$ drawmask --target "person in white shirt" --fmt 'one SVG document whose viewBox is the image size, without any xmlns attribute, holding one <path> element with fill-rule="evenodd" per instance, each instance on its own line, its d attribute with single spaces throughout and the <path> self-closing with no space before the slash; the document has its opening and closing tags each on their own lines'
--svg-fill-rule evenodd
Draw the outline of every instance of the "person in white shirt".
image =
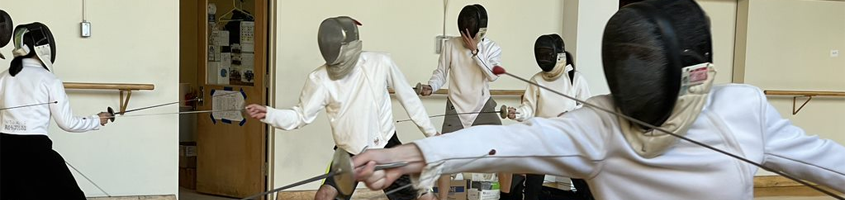
<svg viewBox="0 0 845 200">
<path fill-rule="evenodd" d="M 712 44 L 709 24 L 701 7 L 693 0 L 646 0 L 623 7 L 609 20 L 604 32 L 602 46 L 603 66 L 611 94 L 592 97 L 586 102 L 592 104 L 552 119 L 532 118 L 521 124 L 505 126 L 478 126 L 439 137 L 428 138 L 388 150 L 371 151 L 354 157 L 354 165 L 367 165 L 356 172 L 357 179 L 365 182 L 369 188 L 382 188 L 400 174 L 415 174 L 416 183 L 421 187 L 434 184 L 433 180 L 440 174 L 461 171 L 492 172 L 520 172 L 556 175 L 584 179 L 590 184 L 594 197 L 601 199 L 754 199 L 753 179 L 760 166 L 797 178 L 813 182 L 840 192 L 845 192 L 845 147 L 833 141 L 809 135 L 780 116 L 759 88 L 743 84 L 711 86 L 716 74 L 712 61 Z M 406 167 L 374 171 L 375 163 L 389 163 L 398 161 L 411 162 Z M 727 153 L 743 158 L 748 162 L 727 155 Z M 703 145 L 726 152 L 720 153 Z M 614 111 L 629 117 L 617 116 Z"/>
<path fill-rule="evenodd" d="M 393 118 L 392 104 L 388 88 L 393 88 L 397 99 L 420 130 L 427 138 L 438 134 L 420 100 L 394 61 L 386 53 L 362 52 L 357 27 L 361 24 L 351 18 L 346 16 L 324 19 L 319 29 L 318 40 L 320 48 L 326 63 L 309 74 L 297 105 L 288 109 L 277 109 L 253 104 L 246 107 L 250 116 L 279 129 L 292 130 L 300 128 L 313 122 L 321 110 L 325 109 L 328 116 L 337 150 L 345 151 L 351 155 L 358 154 L 367 148 L 389 148 L 401 144 L 396 133 L 395 122 Z M 318 192 L 316 198 L 325 200 L 332 199 L 339 195 L 333 179 L 328 178 Z M 417 191 L 409 187 L 401 192 L 388 195 L 390 200 L 399 200 L 416 199 Z M 400 181 L 384 191 L 410 184 L 410 177 L 404 176 Z M 342 195 L 338 198 L 350 199 L 351 195 Z"/>
<path fill-rule="evenodd" d="M 0 199 L 86 199 L 61 155 L 52 148 L 52 142 L 48 136 L 48 128 L 52 117 L 61 129 L 70 132 L 83 132 L 97 130 L 108 122 L 109 114 L 104 112 L 84 117 L 74 116 L 62 82 L 52 72 L 56 49 L 55 42 L 49 29 L 46 25 L 36 22 L 15 27 L 15 48 L 10 68 L 0 73 L 0 109 L 0 136 Z"/>
<path fill-rule="evenodd" d="M 498 44 L 486 37 L 488 19 L 486 9 L 478 4 L 466 5 L 460 12 L 458 18 L 458 28 L 461 33 L 461 38 L 452 38 L 444 42 L 437 69 L 435 69 L 427 85 L 422 85 L 420 95 L 427 96 L 440 89 L 448 82 L 449 89 L 444 120 L 441 132 L 448 133 L 477 125 L 501 125 L 501 120 L 495 111 L 497 104 L 490 94 L 489 83 L 495 80 L 499 77 L 492 73 L 492 68 L 501 64 L 501 57 L 502 49 Z M 508 199 L 511 186 L 511 174 L 501 173 L 499 177 L 503 199 Z M 450 175 L 444 175 L 439 182 L 439 188 L 449 188 Z M 446 198 L 448 190 L 442 190 L 438 191 L 440 198 Z"/>
<path fill-rule="evenodd" d="M 581 100 L 585 100 L 591 96 L 587 82 L 583 75 L 575 69 L 574 59 L 565 49 L 564 39 L 557 34 L 547 34 L 537 38 L 534 45 L 535 60 L 542 71 L 533 76 L 530 81 L 543 86 L 554 89 Z M 534 117 L 549 118 L 554 118 L 581 107 L 581 104 L 531 84 L 529 84 L 522 98 L 522 104 L 518 107 L 508 107 L 508 119 L 516 120 L 521 122 Z M 545 176 L 540 174 L 528 174 L 525 181 L 524 196 L 525 200 L 539 200 Z M 576 191 L 575 195 L 581 199 L 592 199 L 588 186 L 583 179 L 575 179 L 571 181 Z M 511 191 L 515 194 L 520 191 Z"/>
</svg>

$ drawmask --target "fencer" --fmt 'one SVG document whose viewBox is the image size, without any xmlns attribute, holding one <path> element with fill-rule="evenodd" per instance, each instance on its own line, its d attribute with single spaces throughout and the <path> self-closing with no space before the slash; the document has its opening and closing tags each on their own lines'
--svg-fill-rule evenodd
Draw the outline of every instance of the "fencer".
<svg viewBox="0 0 845 200">
<path fill-rule="evenodd" d="M 449 92 L 446 102 L 446 114 L 479 112 L 477 115 L 450 115 L 445 117 L 441 131 L 445 134 L 476 125 L 501 125 L 501 120 L 497 115 L 490 113 L 484 113 L 494 111 L 497 104 L 490 94 L 490 88 L 489 84 L 499 78 L 491 71 L 494 66 L 501 65 L 502 49 L 498 44 L 486 36 L 488 21 L 487 11 L 482 5 L 474 4 L 463 7 L 459 14 L 457 21 L 458 29 L 461 34 L 461 38 L 452 38 L 444 42 L 437 67 L 426 85 L 421 85 L 422 89 L 420 95 L 427 96 L 440 89 L 448 83 Z M 499 177 L 503 199 L 508 199 L 511 186 L 511 174 L 501 173 Z M 450 179 L 449 175 L 444 175 L 439 181 L 440 188 L 448 188 Z M 440 190 L 438 195 L 443 199 L 449 192 L 445 190 Z"/>
<path fill-rule="evenodd" d="M 279 129 L 286 130 L 294 130 L 313 122 L 321 110 L 325 110 L 328 115 L 337 151 L 344 151 L 352 155 L 358 154 L 366 148 L 390 148 L 401 144 L 397 135 L 390 96 L 388 88 L 394 89 L 396 97 L 423 134 L 428 137 L 438 135 L 437 130 L 432 124 L 420 100 L 394 61 L 385 53 L 362 51 L 362 42 L 359 38 L 359 22 L 349 17 L 344 16 L 325 19 L 320 25 L 318 33 L 318 45 L 326 63 L 310 73 L 302 90 L 299 103 L 288 109 L 280 109 L 259 105 L 248 105 L 247 110 L 250 116 Z M 333 179 L 327 179 L 318 192 L 316 199 L 334 199 L 338 193 Z M 417 198 L 418 193 L 411 186 L 403 191 L 387 195 L 390 200 L 404 200 Z M 411 184 L 409 176 L 404 176 L 384 191 Z M 337 198 L 350 199 L 350 195 L 341 195 Z"/>
<path fill-rule="evenodd" d="M 573 57 L 565 48 L 564 38 L 557 34 L 546 34 L 537 38 L 534 45 L 534 53 L 536 62 L 541 70 L 530 78 L 531 82 L 559 91 L 581 100 L 587 100 L 591 95 L 587 81 L 581 73 L 576 70 Z M 553 118 L 581 107 L 580 103 L 542 89 L 529 83 L 522 98 L 522 104 L 517 107 L 509 107 L 507 118 L 521 122 L 534 117 Z M 541 174 L 526 174 L 524 194 L 524 200 L 539 200 L 545 176 Z M 572 185 L 578 199 L 592 199 L 587 183 L 582 179 L 572 179 Z M 512 191 L 513 195 L 520 191 Z"/>
<path fill-rule="evenodd" d="M 604 71 L 611 93 L 589 98 L 590 106 L 575 110 L 553 119 L 533 118 L 524 123 L 506 126 L 478 126 L 439 137 L 428 138 L 387 150 L 368 151 L 354 158 L 355 165 L 369 165 L 358 172 L 358 180 L 365 181 L 368 187 L 375 189 L 383 188 L 399 174 L 415 174 L 421 181 L 417 186 L 422 187 L 435 184 L 426 177 L 461 171 L 493 172 L 506 171 L 559 175 L 587 180 L 596 199 L 753 199 L 753 177 L 760 166 L 800 179 L 811 181 L 845 193 L 845 147 L 835 142 L 810 135 L 780 116 L 759 88 L 747 84 L 712 85 L 716 72 L 712 59 L 713 54 L 710 27 L 700 6 L 694 0 L 647 0 L 623 7 L 612 16 L 605 28 L 602 44 L 602 56 Z M 371 171 L 373 164 L 415 160 L 426 161 L 387 171 Z M 470 162 L 467 158 L 494 149 L 495 155 Z"/>
<path fill-rule="evenodd" d="M 4 110 L 0 111 L 0 164 L 0 199 L 86 199 L 61 155 L 52 148 L 52 142 L 47 132 L 52 118 L 61 129 L 70 132 L 83 132 L 97 130 L 106 125 L 109 116 L 106 112 L 83 117 L 74 116 L 62 81 L 52 73 L 56 59 L 56 42 L 48 26 L 37 22 L 15 27 L 13 36 L 14 50 L 10 68 L 0 73 L 0 107 L 12 107 L 22 105 L 50 102 L 56 102 L 40 106 Z M 0 38 L 6 38 L 9 32 L 0 32 Z M 1 30 L 6 25 L 0 25 Z M 50 192 L 44 192 L 48 187 Z"/>
</svg>

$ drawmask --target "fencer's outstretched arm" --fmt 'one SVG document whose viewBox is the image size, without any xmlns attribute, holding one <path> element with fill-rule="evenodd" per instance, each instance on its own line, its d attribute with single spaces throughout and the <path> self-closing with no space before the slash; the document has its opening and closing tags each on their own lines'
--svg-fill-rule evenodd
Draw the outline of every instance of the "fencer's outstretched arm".
<svg viewBox="0 0 845 200">
<path fill-rule="evenodd" d="M 299 103 L 294 107 L 287 109 L 275 109 L 271 107 L 267 107 L 266 117 L 260 121 L 279 129 L 286 130 L 291 130 L 300 128 L 313 122 L 323 108 L 324 109 L 327 104 L 328 94 L 324 87 L 320 84 L 325 80 L 320 80 L 320 78 L 313 73 L 311 73 L 306 81 L 301 93 Z"/>
<path fill-rule="evenodd" d="M 428 85 L 432 88 L 432 93 L 438 90 L 444 86 L 447 82 L 448 75 L 451 65 L 451 55 L 452 51 L 451 42 L 445 42 L 444 41 L 437 68 L 433 71 L 432 76 L 428 82 Z"/>
<path fill-rule="evenodd" d="M 538 101 L 539 95 L 539 88 L 533 84 L 529 84 L 525 91 L 523 96 L 521 105 L 516 109 L 517 112 L 515 120 L 521 122 L 527 119 L 534 117 Z M 531 81 L 536 83 L 535 78 L 538 76 L 534 76 Z"/>
<path fill-rule="evenodd" d="M 425 109 L 420 99 L 412 88 L 408 83 L 405 77 L 393 60 L 386 56 L 385 55 L 388 68 L 388 85 L 394 89 L 398 101 L 405 109 L 405 110 L 412 120 L 418 127 L 426 137 L 436 136 L 437 131 L 431 122 Z"/>
<path fill-rule="evenodd" d="M 55 79 L 46 83 L 46 88 L 49 88 L 50 102 L 57 102 L 57 103 L 49 105 L 50 113 L 58 126 L 63 130 L 70 132 L 74 132 L 79 133 L 94 130 L 98 130 L 101 126 L 101 119 L 97 114 L 85 117 L 80 117 L 74 116 L 70 104 L 69 99 L 66 93 L 62 81 L 58 79 Z"/>
<path fill-rule="evenodd" d="M 763 165 L 784 171 L 789 174 L 796 175 L 800 178 L 835 189 L 840 192 L 845 192 L 845 147 L 833 141 L 813 136 L 806 135 L 804 130 L 791 124 L 789 120 L 783 119 L 774 107 L 766 101 L 761 91 L 760 96 L 762 108 L 762 136 L 764 147 Z"/>
<path fill-rule="evenodd" d="M 591 109 L 582 109 L 571 113 L 563 117 L 551 119 L 533 118 L 525 123 L 505 126 L 477 126 L 451 133 L 446 135 L 419 140 L 413 142 L 419 149 L 424 157 L 426 165 L 419 177 L 419 188 L 432 187 L 440 174 L 450 174 L 460 172 L 503 172 L 545 174 L 577 178 L 586 178 L 590 175 L 596 173 L 606 154 L 605 150 L 610 137 L 623 137 L 619 135 L 613 136 L 606 131 L 608 123 L 602 123 L 603 119 Z M 462 151 L 449 150 L 456 146 L 463 146 Z"/>
<path fill-rule="evenodd" d="M 499 45 L 486 37 L 483 42 L 479 42 L 478 47 L 478 52 L 473 58 L 477 65 L 481 70 L 489 81 L 496 81 L 499 77 L 492 72 L 493 67 L 501 65 L 501 61 L 502 49 Z"/>
</svg>

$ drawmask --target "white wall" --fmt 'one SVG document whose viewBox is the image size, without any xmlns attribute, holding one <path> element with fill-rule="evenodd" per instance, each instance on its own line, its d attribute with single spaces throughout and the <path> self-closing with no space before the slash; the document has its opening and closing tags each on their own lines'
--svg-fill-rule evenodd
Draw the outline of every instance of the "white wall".
<svg viewBox="0 0 845 200">
<path fill-rule="evenodd" d="M 590 90 L 593 95 L 609 94 L 609 91 L 604 74 L 601 56 L 601 47 L 604 30 L 607 22 L 618 9 L 619 5 L 618 0 L 579 0 L 577 4 L 578 6 L 578 24 L 576 28 L 577 34 L 577 45 L 574 51 L 575 59 L 579 71 L 585 76 L 588 81 Z M 572 28 L 568 25 L 567 28 Z"/>
<path fill-rule="evenodd" d="M 56 75 L 64 81 L 118 83 L 150 83 L 156 85 L 156 90 L 136 92 L 132 96 L 129 107 L 137 107 L 159 103 L 177 101 L 178 85 L 178 1 L 160 0 L 132 1 L 88 0 L 88 20 L 93 23 L 93 37 L 86 39 L 79 38 L 79 23 L 82 19 L 81 1 L 53 0 L 0 0 L 0 7 L 12 15 L 15 23 L 20 24 L 38 21 L 45 23 L 50 27 L 57 41 L 57 59 L 54 66 Z M 49 133 L 54 143 L 54 148 L 69 162 L 109 193 L 116 196 L 138 195 L 176 194 L 178 190 L 177 160 L 178 156 L 177 115 L 119 119 L 98 131 L 81 134 L 69 134 L 52 125 Z M 104 111 L 107 106 L 118 107 L 119 99 L 117 91 L 68 91 L 75 115 L 89 115 Z M 84 178 L 74 172 L 77 181 L 87 196 L 105 196 Z M 177 112 L 177 107 L 158 108 L 155 112 Z M 6 70 L 10 60 L 0 60 L 0 69 Z M 12 49 L 10 45 L 1 50 L 9 56 Z"/>
<path fill-rule="evenodd" d="M 715 82 L 717 84 L 731 83 L 733 74 L 734 48 L 735 44 L 736 18 L 737 1 L 733 0 L 696 0 L 710 18 L 711 22 L 711 31 L 713 43 L 714 63 L 716 67 L 717 71 Z"/>
<path fill-rule="evenodd" d="M 278 6 L 278 47 L 276 73 L 277 85 L 276 107 L 289 107 L 298 102 L 298 96 L 307 74 L 324 62 L 316 45 L 316 34 L 319 23 L 325 18 L 342 15 L 353 16 L 364 24 L 360 29 L 365 50 L 390 52 L 412 85 L 418 82 L 427 82 L 437 64 L 438 55 L 434 53 L 436 36 L 443 32 L 443 1 L 384 1 L 372 0 L 350 1 L 328 1 L 282 0 Z M 503 47 L 503 66 L 513 73 L 528 77 L 539 71 L 533 56 L 533 44 L 538 35 L 562 32 L 563 2 L 558 0 L 537 0 L 530 3 L 522 1 L 477 1 L 487 8 L 490 19 L 488 36 Z M 329 163 L 334 144 L 326 117 L 322 114 L 315 123 L 295 131 L 284 131 L 276 130 L 274 180 L 276 185 L 285 184 L 324 172 Z M 452 0 L 448 6 L 445 26 L 447 35 L 458 36 L 456 21 L 458 13 L 464 5 L 477 2 Z M 400 140 L 407 142 L 424 137 L 412 123 L 397 124 Z M 430 115 L 444 113 L 445 98 L 441 96 L 422 99 Z M 524 89 L 526 85 L 511 78 L 503 77 L 490 86 L 494 89 Z M 408 117 L 400 105 L 394 104 L 395 119 L 402 119 Z M 516 105 L 516 97 L 505 98 L 499 97 L 499 104 Z M 316 189 L 319 183 L 313 183 L 297 188 L 303 190 Z M 432 122 L 440 129 L 442 118 L 435 118 Z"/>
<path fill-rule="evenodd" d="M 845 2 L 828 1 L 778 0 L 751 0 L 748 18 L 748 32 L 745 69 L 745 82 L 764 89 L 781 90 L 802 90 L 845 91 L 845 56 L 829 57 L 830 50 L 845 50 Z M 835 123 L 845 121 L 845 101 L 841 98 L 814 98 L 798 115 L 792 115 L 792 98 L 770 96 L 769 100 L 780 112 L 785 117 L 811 134 L 817 134 L 824 138 L 829 138 L 841 143 L 845 143 L 845 136 L 841 133 L 845 128 L 845 123 Z"/>
</svg>

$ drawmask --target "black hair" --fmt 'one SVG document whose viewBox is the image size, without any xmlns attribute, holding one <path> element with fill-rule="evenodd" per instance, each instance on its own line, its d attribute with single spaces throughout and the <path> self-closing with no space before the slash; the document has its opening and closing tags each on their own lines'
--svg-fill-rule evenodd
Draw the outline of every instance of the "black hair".
<svg viewBox="0 0 845 200">
<path fill-rule="evenodd" d="M 655 126 L 660 126 L 667 120 L 676 102 L 680 89 L 680 69 L 686 66 L 712 61 L 712 46 L 710 28 L 703 10 L 692 0 L 648 0 L 631 4 L 620 9 L 609 21 L 605 28 L 602 45 L 602 57 L 604 72 L 616 106 L 625 114 Z"/>
</svg>

